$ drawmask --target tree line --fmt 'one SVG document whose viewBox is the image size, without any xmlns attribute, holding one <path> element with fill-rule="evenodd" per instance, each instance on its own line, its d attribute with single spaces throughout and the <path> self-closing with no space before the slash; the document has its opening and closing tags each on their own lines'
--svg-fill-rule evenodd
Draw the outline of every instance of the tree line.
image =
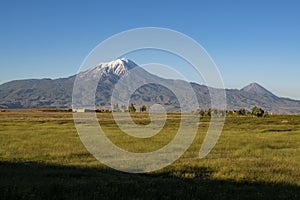
<svg viewBox="0 0 300 200">
<path fill-rule="evenodd" d="M 206 116 L 211 117 L 212 115 L 219 116 L 232 115 L 236 115 L 243 116 L 250 115 L 258 117 L 264 117 L 268 115 L 268 112 L 265 111 L 261 108 L 257 106 L 254 106 L 251 111 L 245 110 L 247 109 L 242 108 L 238 110 L 230 110 L 222 111 L 214 109 L 209 108 L 208 110 L 204 110 L 202 109 L 197 111 L 200 115 L 202 117 Z M 127 108 L 126 105 L 121 105 L 120 109 L 118 104 L 115 104 L 113 107 L 113 112 L 131 112 L 133 113 L 137 111 L 137 110 L 134 104 L 132 102 Z M 145 112 L 148 110 L 147 109 L 146 105 L 143 105 L 139 107 L 139 111 L 141 112 Z"/>
<path fill-rule="evenodd" d="M 137 110 L 133 103 L 131 103 L 127 108 L 126 105 L 121 105 L 120 109 L 118 104 L 115 104 L 113 107 L 113 112 L 133 112 L 133 113 L 137 111 Z M 142 107 L 141 105 L 139 109 L 140 111 L 141 112 L 146 112 L 147 110 L 147 109 L 146 105 L 142 105 Z"/>
<path fill-rule="evenodd" d="M 204 110 L 202 109 L 198 111 L 201 117 L 208 116 L 208 117 L 212 116 L 212 114 L 216 115 L 220 115 L 218 116 L 225 114 L 226 112 L 226 115 L 237 115 L 242 116 L 251 115 L 257 117 L 265 117 L 269 114 L 261 108 L 257 106 L 254 106 L 251 111 L 245 110 L 247 109 L 242 108 L 238 110 L 226 110 L 225 113 L 224 112 L 212 109 Z"/>
</svg>

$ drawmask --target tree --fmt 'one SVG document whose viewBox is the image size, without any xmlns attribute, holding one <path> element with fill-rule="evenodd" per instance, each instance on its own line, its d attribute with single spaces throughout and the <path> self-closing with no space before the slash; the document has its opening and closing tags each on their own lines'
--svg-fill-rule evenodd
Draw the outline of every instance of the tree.
<svg viewBox="0 0 300 200">
<path fill-rule="evenodd" d="M 207 116 L 211 117 L 212 111 L 212 109 L 210 107 L 207 111 Z"/>
<path fill-rule="evenodd" d="M 142 105 L 142 107 L 140 107 L 140 112 L 145 112 L 147 109 L 145 105 Z"/>
<path fill-rule="evenodd" d="M 132 103 L 128 108 L 129 112 L 135 112 L 136 110 L 136 109 Z"/>
<path fill-rule="evenodd" d="M 242 108 L 243 109 L 241 109 L 237 111 L 238 115 L 246 115 L 246 110 Z"/>
<path fill-rule="evenodd" d="M 228 110 L 226 111 L 227 115 L 233 115 L 235 113 L 231 110 Z"/>
<path fill-rule="evenodd" d="M 265 112 L 264 110 L 256 106 L 252 109 L 252 115 L 253 115 L 257 117 L 263 117 Z"/>
<path fill-rule="evenodd" d="M 205 110 L 202 109 L 199 111 L 200 117 L 204 117 L 205 115 Z"/>
</svg>

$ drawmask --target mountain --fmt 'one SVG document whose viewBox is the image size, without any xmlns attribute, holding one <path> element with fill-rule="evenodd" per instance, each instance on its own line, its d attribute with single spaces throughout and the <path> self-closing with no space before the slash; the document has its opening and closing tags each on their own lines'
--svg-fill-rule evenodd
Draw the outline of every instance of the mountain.
<svg viewBox="0 0 300 200">
<path fill-rule="evenodd" d="M 252 83 L 248 85 L 241 89 L 241 91 L 250 93 L 254 95 L 263 95 L 276 96 L 270 92 L 263 87 L 257 83 Z"/>
<path fill-rule="evenodd" d="M 286 98 L 281 98 L 275 95 L 260 85 L 256 83 L 252 83 L 239 90 L 226 89 L 227 101 L 227 105 L 228 109 L 232 110 L 236 110 L 240 108 L 244 108 L 250 111 L 254 106 L 258 106 L 262 108 L 270 113 L 274 113 L 291 114 L 300 113 L 300 100 L 294 100 Z"/>
<path fill-rule="evenodd" d="M 192 105 L 182 109 L 192 109 L 195 101 L 199 102 L 200 109 L 208 109 L 211 105 L 209 91 L 217 92 L 221 89 L 212 88 L 194 83 L 190 83 L 180 80 L 164 79 L 148 72 L 131 61 L 125 58 L 121 58 L 111 62 L 103 63 L 89 70 L 80 73 L 76 75 L 65 78 L 53 79 L 39 79 L 17 80 L 0 85 L 0 108 L 33 108 L 42 107 L 65 108 L 71 108 L 72 102 L 72 95 L 84 95 L 84 92 L 92 92 L 83 88 L 73 93 L 74 80 L 83 80 L 85 85 L 97 83 L 95 89 L 95 101 L 96 107 L 110 107 L 112 96 L 116 102 L 125 103 L 121 98 L 130 95 L 130 102 L 139 105 L 151 105 L 155 103 L 164 105 L 167 111 L 178 111 L 181 101 L 185 101 L 185 105 Z M 252 83 L 241 89 L 226 89 L 227 110 L 236 110 L 243 108 L 250 110 L 256 105 L 271 113 L 300 113 L 300 101 L 286 98 L 280 98 L 257 83 Z M 196 99 L 186 99 L 187 91 L 191 88 L 195 91 Z M 111 95 L 116 87 L 119 87 L 117 94 Z M 134 88 L 136 84 L 141 84 L 140 88 Z M 133 88 L 135 92 L 132 95 L 130 92 Z M 171 91 L 176 91 L 176 95 Z"/>
<path fill-rule="evenodd" d="M 142 68 L 137 66 L 135 63 L 129 60 L 122 58 L 112 62 L 100 64 L 100 65 L 87 71 L 78 74 L 76 83 L 81 83 L 79 88 L 75 89 L 73 95 L 80 98 L 73 99 L 73 102 L 76 107 L 93 107 L 92 104 L 99 108 L 117 104 L 121 106 L 128 104 L 126 100 L 130 98 L 130 103 L 137 105 L 144 105 L 149 106 L 153 104 L 160 104 L 164 105 L 165 109 L 170 112 L 174 112 L 180 109 L 192 110 L 198 98 L 190 99 L 185 103 L 185 107 L 180 106 L 179 104 L 185 96 L 191 96 L 186 93 L 190 90 L 194 92 L 189 83 L 180 80 L 164 79 L 148 72 Z M 92 98 L 90 103 L 85 97 L 94 95 L 95 93 L 95 104 Z M 94 88 L 96 81 L 98 84 L 96 88 Z M 171 91 L 177 91 L 176 95 Z M 115 102 L 110 102 L 112 98 Z M 140 87 L 135 88 L 138 84 Z M 133 94 L 130 93 L 134 90 Z"/>
</svg>

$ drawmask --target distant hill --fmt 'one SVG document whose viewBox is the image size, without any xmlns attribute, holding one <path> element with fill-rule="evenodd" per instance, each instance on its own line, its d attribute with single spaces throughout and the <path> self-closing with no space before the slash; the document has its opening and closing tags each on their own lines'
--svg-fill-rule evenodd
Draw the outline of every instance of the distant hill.
<svg viewBox="0 0 300 200">
<path fill-rule="evenodd" d="M 0 86 L 0 108 L 37 108 L 41 107 L 58 108 L 71 108 L 73 87 L 76 75 L 65 78 L 55 79 L 39 79 L 17 80 L 5 83 Z M 280 98 L 257 83 L 252 83 L 241 89 L 226 89 L 227 107 L 228 110 L 236 110 L 243 108 L 250 110 L 256 105 L 271 113 L 280 113 L 285 114 L 300 113 L 300 101 L 286 98 Z M 121 77 L 126 76 L 131 69 L 138 67 L 134 62 L 123 58 L 110 62 L 101 64 L 87 71 L 79 73 L 78 76 L 90 80 L 100 77 L 97 88 L 96 97 L 96 107 L 106 107 L 110 106 L 110 100 L 112 91 L 115 85 Z M 179 104 L 178 100 L 174 94 L 168 89 L 159 84 L 152 83 L 143 86 L 136 90 L 131 96 L 131 101 L 137 105 L 150 105 L 154 103 L 158 103 L 164 105 L 168 111 L 174 111 L 178 110 Z M 176 85 L 183 93 L 186 88 L 186 81 L 166 79 L 156 76 L 139 67 L 140 76 L 139 81 L 143 82 L 149 79 L 161 81 L 167 85 Z M 195 92 L 201 109 L 208 109 L 210 106 L 210 99 L 208 87 L 204 85 L 200 85 L 196 83 L 190 83 Z M 129 84 L 123 86 L 126 93 L 130 88 Z"/>
<path fill-rule="evenodd" d="M 287 98 L 282 98 L 275 95 L 260 85 L 256 83 L 252 83 L 239 90 L 226 89 L 227 101 L 228 109 L 235 110 L 240 108 L 244 108 L 250 110 L 255 106 L 258 106 L 271 113 L 292 114 L 300 113 L 300 100 L 294 100 Z"/>
</svg>

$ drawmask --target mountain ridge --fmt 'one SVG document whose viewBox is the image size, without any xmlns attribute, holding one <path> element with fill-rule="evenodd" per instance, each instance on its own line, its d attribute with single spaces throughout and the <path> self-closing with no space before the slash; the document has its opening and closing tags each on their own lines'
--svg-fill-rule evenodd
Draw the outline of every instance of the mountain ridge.
<svg viewBox="0 0 300 200">
<path fill-rule="evenodd" d="M 43 107 L 66 108 L 71 108 L 73 85 L 77 75 L 73 75 L 65 78 L 51 79 L 46 78 L 42 79 L 28 79 L 11 81 L 0 85 L 0 108 L 32 108 Z M 251 83 L 240 89 L 226 89 L 227 110 L 236 110 L 243 108 L 250 110 L 256 105 L 271 113 L 276 113 L 289 114 L 300 113 L 300 101 L 292 99 L 278 97 L 258 83 Z M 114 86 L 120 78 L 127 75 L 129 71 L 138 66 L 132 61 L 125 58 L 121 58 L 114 61 L 100 64 L 86 71 L 78 73 L 77 76 L 93 80 L 99 77 L 96 93 L 96 107 L 110 107 L 110 96 Z M 132 94 L 132 101 L 137 105 L 158 103 L 164 105 L 171 111 L 175 111 L 178 107 L 178 101 L 168 89 L 156 84 L 152 84 L 141 87 Z M 196 94 L 200 107 L 206 109 L 210 107 L 210 99 L 208 87 L 197 83 L 190 83 Z M 180 81 L 171 79 L 164 79 L 155 75 L 151 74 L 140 67 L 142 76 L 141 81 L 144 82 L 148 79 L 158 80 L 175 85 L 185 91 L 184 81 Z M 123 86 L 125 91 L 127 86 Z M 212 90 L 218 90 L 216 87 Z"/>
</svg>

